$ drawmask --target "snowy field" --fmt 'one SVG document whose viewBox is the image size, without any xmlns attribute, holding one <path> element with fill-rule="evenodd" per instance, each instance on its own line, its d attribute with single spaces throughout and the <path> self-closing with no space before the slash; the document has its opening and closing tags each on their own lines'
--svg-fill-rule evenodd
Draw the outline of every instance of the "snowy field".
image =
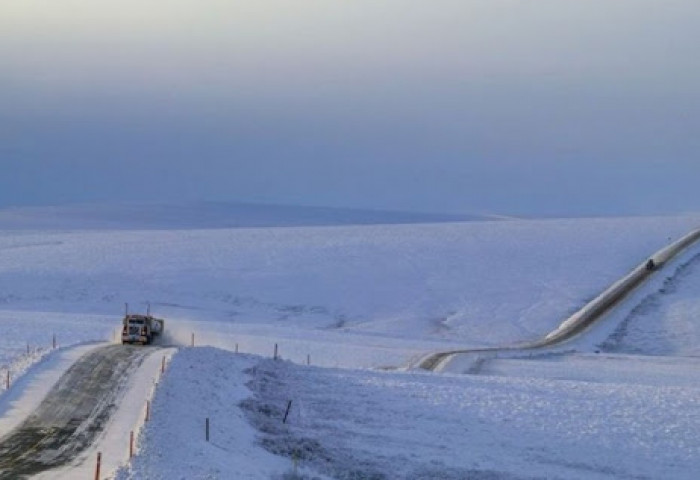
<svg viewBox="0 0 700 480">
<path fill-rule="evenodd" d="M 0 413 L 8 414 L 37 369 L 73 345 L 113 340 L 126 302 L 140 312 L 149 302 L 156 315 L 166 318 L 166 344 L 189 346 L 193 335 L 198 348 L 183 348 L 176 353 L 154 397 L 154 419 L 140 432 L 138 455 L 118 472 L 117 478 L 346 478 L 350 479 L 693 478 L 700 467 L 700 438 L 694 430 L 700 409 L 698 361 L 700 250 L 697 246 L 666 267 L 587 336 L 544 355 L 462 359 L 449 371 L 479 375 L 439 374 L 400 370 L 428 352 L 444 349 L 509 345 L 542 337 L 597 294 L 656 251 L 700 225 L 700 216 L 609 219 L 515 220 L 420 224 L 265 227 L 194 229 L 181 217 L 175 229 L 134 227 L 45 230 L 23 229 L 14 211 L 12 228 L 0 232 L 0 374 L 26 378 L 0 397 Z M 212 440 L 203 441 L 203 418 L 212 418 Z M 111 451 L 123 451 L 109 466 L 125 465 L 124 446 L 111 445 Z M 293 403 L 287 423 L 281 423 L 289 400 Z M 275 343 L 283 361 L 270 361 Z M 50 351 L 54 334 L 61 349 Z"/>
<path fill-rule="evenodd" d="M 23 328 L 32 321 L 19 312 L 49 312 L 95 316 L 86 334 L 103 338 L 110 333 L 104 314 L 118 320 L 127 301 L 133 310 L 143 310 L 150 301 L 155 312 L 175 321 L 222 322 L 232 331 L 266 326 L 292 336 L 299 329 L 379 338 L 381 342 L 424 340 L 475 346 L 501 345 L 539 338 L 646 257 L 696 226 L 696 217 L 584 220 L 506 221 L 400 225 L 133 231 L 5 231 L 0 234 L 0 307 L 7 322 L 16 316 Z M 203 333 L 222 330 L 220 323 L 202 328 Z M 46 316 L 39 313 L 36 319 L 45 324 Z M 79 324 L 67 319 L 69 329 Z"/>
<path fill-rule="evenodd" d="M 382 479 L 478 479 L 571 478 L 610 479 L 625 478 L 696 479 L 700 451 L 696 423 L 700 410 L 697 360 L 658 363 L 634 359 L 614 359 L 610 362 L 580 360 L 524 363 L 494 367 L 494 375 L 439 375 L 423 373 L 393 373 L 364 370 L 324 369 L 231 354 L 220 350 L 186 349 L 176 356 L 156 399 L 154 419 L 142 439 L 142 453 L 118 478 L 233 478 L 294 478 L 295 469 L 299 478 Z M 247 450 L 256 436 L 268 450 L 287 459 L 270 459 L 258 449 Z M 209 444 L 205 441 L 204 418 L 210 417 L 212 430 Z M 290 399 L 293 404 L 286 424 L 282 422 Z M 669 370 L 675 379 L 665 378 Z M 251 432 L 250 423 L 260 430 Z"/>
</svg>

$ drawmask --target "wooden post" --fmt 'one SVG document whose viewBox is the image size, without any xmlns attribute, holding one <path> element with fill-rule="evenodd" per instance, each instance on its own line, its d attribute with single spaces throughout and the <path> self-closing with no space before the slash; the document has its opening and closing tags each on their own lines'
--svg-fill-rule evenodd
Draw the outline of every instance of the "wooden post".
<svg viewBox="0 0 700 480">
<path fill-rule="evenodd" d="M 191 347 L 194 347 L 195 341 L 195 335 L 193 332 L 191 335 Z"/>
<path fill-rule="evenodd" d="M 237 342 L 235 345 L 235 353 L 238 354 L 239 352 L 239 347 Z"/>
<path fill-rule="evenodd" d="M 99 480 L 100 479 L 101 459 L 101 452 L 98 452 L 97 455 L 97 459 L 95 473 L 95 480 Z"/>
<path fill-rule="evenodd" d="M 146 403 L 146 409 L 145 418 L 145 422 L 148 422 L 150 419 L 150 401 L 147 400 Z"/>
<path fill-rule="evenodd" d="M 209 417 L 206 418 L 205 427 L 205 433 L 206 441 L 209 442 L 210 434 L 210 421 Z"/>
<path fill-rule="evenodd" d="M 307 366 L 310 365 L 310 354 L 307 354 Z"/>
<path fill-rule="evenodd" d="M 134 446 L 134 432 L 132 431 L 130 432 L 129 451 L 129 456 L 130 460 L 133 456 Z"/>
<path fill-rule="evenodd" d="M 53 333 L 52 344 L 53 349 L 56 349 L 57 343 L 56 339 L 56 335 L 54 334 Z"/>
<path fill-rule="evenodd" d="M 27 344 L 27 356 L 31 355 L 30 354 L 30 347 L 28 343 Z"/>
<path fill-rule="evenodd" d="M 6 377 L 6 390 L 9 390 L 10 386 L 10 372 L 8 369 Z"/>
<path fill-rule="evenodd" d="M 161 374 L 163 374 L 165 370 L 165 364 L 166 360 L 164 355 L 162 358 L 161 369 Z"/>
<path fill-rule="evenodd" d="M 273 355 L 274 360 L 277 360 L 278 356 L 278 345 L 279 344 L 275 343 L 274 348 L 274 357 Z"/>
<path fill-rule="evenodd" d="M 292 401 L 291 399 L 288 403 L 286 411 L 284 416 L 283 423 L 287 424 L 286 423 L 286 421 L 288 417 L 291 407 L 292 403 Z"/>
</svg>

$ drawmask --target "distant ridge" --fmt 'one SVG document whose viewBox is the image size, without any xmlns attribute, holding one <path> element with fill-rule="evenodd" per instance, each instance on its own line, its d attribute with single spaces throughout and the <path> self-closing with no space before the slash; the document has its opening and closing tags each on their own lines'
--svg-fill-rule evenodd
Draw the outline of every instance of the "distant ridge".
<svg viewBox="0 0 700 480">
<path fill-rule="evenodd" d="M 315 226 L 435 223 L 494 220 L 502 219 L 497 216 L 434 214 L 320 207 L 290 206 L 239 203 L 198 202 L 179 204 L 114 204 L 72 205 L 49 207 L 17 207 L 0 209 L 0 229 L 7 230 L 106 230 L 151 229 L 163 230 L 178 229 L 200 229 Z"/>
</svg>

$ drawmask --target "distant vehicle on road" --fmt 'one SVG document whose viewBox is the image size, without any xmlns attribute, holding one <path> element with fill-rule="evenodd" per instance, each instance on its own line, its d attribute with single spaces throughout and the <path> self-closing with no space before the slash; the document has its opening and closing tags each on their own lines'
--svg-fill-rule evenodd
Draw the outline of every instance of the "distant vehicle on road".
<svg viewBox="0 0 700 480">
<path fill-rule="evenodd" d="M 123 319 L 122 340 L 122 344 L 139 344 L 146 345 L 151 344 L 154 338 L 162 333 L 164 329 L 164 320 L 153 317 L 150 313 L 145 315 L 139 314 L 126 314 Z"/>
</svg>

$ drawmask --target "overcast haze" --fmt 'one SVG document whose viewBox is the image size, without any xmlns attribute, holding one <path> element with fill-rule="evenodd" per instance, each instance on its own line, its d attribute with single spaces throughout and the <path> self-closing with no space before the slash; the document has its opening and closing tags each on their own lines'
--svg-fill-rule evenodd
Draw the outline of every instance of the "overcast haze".
<svg viewBox="0 0 700 480">
<path fill-rule="evenodd" d="M 2 0 L 0 7 L 0 206 L 127 201 L 219 200 L 441 212 L 538 215 L 656 214 L 700 210 L 697 181 L 700 176 L 700 60 L 700 4 L 695 0 L 480 0 L 314 0 L 196 0 L 106 1 Z"/>
</svg>

